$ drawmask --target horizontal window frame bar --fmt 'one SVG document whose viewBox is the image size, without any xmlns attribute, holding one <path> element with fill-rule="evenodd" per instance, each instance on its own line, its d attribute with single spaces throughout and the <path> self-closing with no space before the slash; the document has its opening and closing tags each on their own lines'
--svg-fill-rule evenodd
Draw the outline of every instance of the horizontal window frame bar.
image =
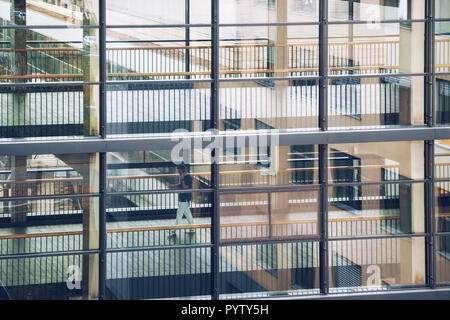
<svg viewBox="0 0 450 320">
<path fill-rule="evenodd" d="M 132 252 L 151 251 L 172 250 L 181 249 L 185 249 L 210 248 L 210 250 L 213 246 L 213 244 L 196 244 L 198 245 L 192 244 L 194 245 L 179 245 L 157 246 L 151 246 L 153 247 L 147 246 L 143 247 L 123 248 L 106 248 L 106 254 L 111 253 L 123 253 Z"/>
<path fill-rule="evenodd" d="M 16 259 L 37 258 L 53 257 L 62 256 L 87 255 L 85 254 L 99 254 L 101 250 L 97 249 L 90 249 L 92 250 L 70 251 L 61 252 L 45 253 L 38 253 L 30 254 L 16 255 L 18 254 L 10 255 L 0 255 L 0 260 Z"/>
<path fill-rule="evenodd" d="M 330 25 L 354 24 L 368 24 L 381 23 L 385 24 L 398 23 L 424 23 L 428 20 L 424 17 L 423 19 L 402 19 L 382 20 L 371 21 L 369 20 L 344 20 L 346 21 L 338 20 L 332 20 L 328 19 L 327 24 Z"/>
<path fill-rule="evenodd" d="M 128 24 L 120 25 L 114 25 L 106 24 L 105 27 L 107 29 L 135 29 L 139 28 L 139 29 L 160 28 L 209 28 L 213 26 L 212 24 L 164 24 L 158 25 L 152 24 L 144 25 L 138 24 L 132 25 Z"/>
<path fill-rule="evenodd" d="M 402 184 L 423 184 L 427 182 L 431 181 L 431 179 L 408 180 L 406 180 L 402 179 L 402 180 L 389 181 L 369 182 L 351 182 L 335 183 L 329 182 L 327 186 L 330 187 L 334 187 L 353 186 L 360 186 L 381 185 Z"/>
<path fill-rule="evenodd" d="M 267 146 L 272 146 L 272 136 L 278 136 L 278 146 L 334 144 L 347 143 L 387 142 L 394 141 L 421 141 L 447 139 L 450 135 L 450 127 L 424 127 L 360 129 L 337 131 L 312 131 L 298 132 L 267 130 L 259 132 L 239 132 L 229 131 L 214 135 L 202 133 L 198 134 L 188 133 L 182 136 L 178 135 L 168 135 L 158 134 L 153 136 L 141 137 L 126 136 L 118 138 L 94 138 L 55 140 L 38 139 L 34 140 L 19 141 L 11 140 L 0 142 L 0 155 L 60 154 L 75 153 L 120 152 L 152 150 L 150 149 L 169 150 L 179 143 L 181 138 L 189 140 L 192 146 L 200 146 L 204 148 L 210 145 L 211 138 L 226 139 L 224 138 L 245 139 L 246 143 L 264 134 L 267 138 Z"/>
<path fill-rule="evenodd" d="M 14 29 L 12 30 L 19 29 L 100 29 L 100 25 L 0 25 L 0 30 L 5 29 Z"/>
<path fill-rule="evenodd" d="M 291 239 L 267 239 L 259 240 L 237 241 L 226 241 L 220 240 L 219 246 L 222 247 L 238 246 L 255 245 L 278 244 L 287 244 L 291 243 L 293 244 L 297 243 L 310 242 L 319 244 L 321 240 L 320 239 L 320 235 L 319 235 L 315 237 L 310 237 Z M 319 248 L 316 249 L 319 250 Z"/>
<path fill-rule="evenodd" d="M 82 86 L 95 85 L 99 85 L 102 83 L 98 82 L 54 82 L 34 83 L 30 83 L 24 82 L 26 83 L 0 83 L 0 88 L 3 87 L 42 87 L 61 86 L 59 87 L 69 86 L 73 87 L 74 86 Z"/>
<path fill-rule="evenodd" d="M 305 184 L 306 185 L 289 185 L 281 186 L 283 185 L 278 185 L 263 187 L 253 187 L 233 188 L 229 188 L 219 187 L 219 194 L 240 194 L 245 193 L 243 194 L 262 193 L 280 193 L 284 192 L 307 191 L 320 191 L 321 187 L 320 184 L 313 184 L 309 185 Z"/>
<path fill-rule="evenodd" d="M 342 241 L 365 240 L 370 240 L 385 239 L 406 238 L 425 238 L 430 235 L 427 233 L 417 233 L 415 234 L 406 234 L 384 235 L 363 236 L 347 237 L 349 236 L 343 237 L 332 237 L 328 236 L 328 240 L 329 242 Z"/>
<path fill-rule="evenodd" d="M 392 78 L 413 77 L 424 77 L 428 74 L 426 73 L 407 73 L 405 74 L 401 73 L 397 74 L 393 73 L 388 73 L 390 74 L 369 74 L 353 75 L 329 75 L 326 77 L 330 80 L 341 79 L 347 79 L 372 78 Z"/>
<path fill-rule="evenodd" d="M 57 195 L 43 195 L 39 196 L 17 197 L 8 197 L 0 198 L 0 203 L 3 202 L 27 201 L 51 200 L 62 199 L 69 199 L 90 198 L 98 198 L 102 195 L 99 193 L 93 193 L 89 194 L 79 194 Z M 39 183 L 34 182 L 37 186 Z M 26 183 L 26 180 L 23 182 Z"/>
<path fill-rule="evenodd" d="M 174 189 L 154 190 L 138 191 L 116 192 L 105 192 L 105 197 L 116 196 L 138 195 L 148 195 L 169 194 L 176 194 L 197 193 L 210 193 L 214 192 L 214 189 L 210 188 L 206 188 L 208 189 Z M 172 191 L 169 190 L 174 190 Z"/>
</svg>

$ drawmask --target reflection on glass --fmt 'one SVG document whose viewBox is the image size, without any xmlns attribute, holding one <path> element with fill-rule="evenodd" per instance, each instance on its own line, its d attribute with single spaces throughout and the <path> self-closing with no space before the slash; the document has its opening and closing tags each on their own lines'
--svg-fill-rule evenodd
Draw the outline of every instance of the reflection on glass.
<svg viewBox="0 0 450 320">
<path fill-rule="evenodd" d="M 208 79 L 211 75 L 211 28 L 191 27 L 187 35 L 185 28 L 114 28 L 108 33 L 106 53 L 107 65 L 107 77 L 109 81 L 134 80 L 163 80 L 186 79 Z M 134 39 L 130 42 L 130 36 Z"/>
<path fill-rule="evenodd" d="M 46 154 L 41 155 L 15 156 L 0 156 L 0 198 L 38 196 L 61 195 L 96 193 L 99 191 L 97 179 L 99 172 L 98 154 L 60 154 L 56 155 Z"/>
<path fill-rule="evenodd" d="M 443 182 L 435 182 L 434 188 L 435 198 L 435 208 L 436 212 L 435 216 L 436 232 L 450 232 L 450 181 L 445 181 Z"/>
<path fill-rule="evenodd" d="M 149 83 L 133 85 L 123 84 L 108 85 L 106 95 L 107 120 L 106 131 L 109 136 L 163 133 L 171 133 L 175 131 L 194 132 L 205 131 L 211 128 L 210 107 L 210 83 L 189 83 L 173 82 L 175 83 L 155 84 Z"/>
<path fill-rule="evenodd" d="M 31 87 L 3 87 L 0 91 L 0 139 L 19 138 L 35 138 L 56 137 L 63 139 L 99 136 L 99 85 L 60 85 L 48 87 L 35 86 Z"/>
<path fill-rule="evenodd" d="M 167 0 L 163 1 L 151 0 L 134 0 L 130 2 L 119 0 L 106 0 L 106 19 L 108 25 L 156 25 L 179 24 L 211 24 L 211 0 Z"/>
<path fill-rule="evenodd" d="M 88 198 L 66 198 L 35 200 L 0 201 L 0 255 L 37 254 L 98 249 L 99 229 L 98 221 L 99 213 L 99 203 L 96 197 Z"/>
<path fill-rule="evenodd" d="M 227 0 L 225 1 L 219 1 L 220 23 L 225 24 L 254 23 L 285 23 L 308 22 L 318 21 L 319 0 L 260 0 Z"/>
<path fill-rule="evenodd" d="M 267 137 L 259 136 L 254 145 L 250 143 L 247 145 L 238 139 L 229 139 L 223 149 L 223 153 L 220 159 L 220 181 L 219 183 L 221 188 L 230 188 L 260 186 L 277 185 L 289 185 L 314 184 L 318 182 L 318 147 L 314 145 L 284 146 L 276 146 L 268 145 Z M 224 127 L 232 121 L 230 120 L 223 120 Z"/>
<path fill-rule="evenodd" d="M 318 91 L 319 89 L 318 80 L 296 80 L 286 81 L 282 80 L 276 81 L 267 80 L 240 82 L 222 82 L 220 86 L 220 116 L 223 121 L 222 126 L 223 130 L 251 130 L 292 129 L 309 130 L 318 128 Z"/>
<path fill-rule="evenodd" d="M 266 243 L 255 245 L 237 245 L 220 247 L 220 280 L 222 284 L 220 288 L 221 298 L 228 299 L 234 299 L 256 297 L 267 297 L 277 294 L 288 294 L 292 295 L 313 294 L 319 294 L 319 247 L 317 242 L 297 242 L 293 243 Z"/>
<path fill-rule="evenodd" d="M 435 86 L 435 123 L 439 126 L 444 125 L 448 125 L 450 122 L 450 75 L 436 75 Z M 445 140 L 443 143 L 445 144 Z"/>
<path fill-rule="evenodd" d="M 435 8 L 436 18 L 441 19 L 450 18 L 450 3 L 446 0 L 435 0 Z"/>
<path fill-rule="evenodd" d="M 219 53 L 220 77 L 226 78 L 282 77 L 295 76 L 313 76 L 318 75 L 319 52 L 318 35 L 318 26 L 294 26 L 266 26 L 220 27 L 220 44 Z"/>
<path fill-rule="evenodd" d="M 424 183 L 405 184 L 393 183 L 392 184 L 372 185 L 344 185 L 329 188 L 328 211 L 329 209 L 329 224 L 328 228 L 330 237 L 338 237 L 376 235 L 409 234 L 424 233 Z"/>
<path fill-rule="evenodd" d="M 435 172 L 434 174 L 436 179 L 450 179 L 450 140 L 436 140 L 434 144 L 434 158 Z"/>
<path fill-rule="evenodd" d="M 386 73 L 424 73 L 424 41 L 425 23 L 411 23 L 407 26 L 401 23 L 379 23 L 377 24 L 341 24 L 330 27 L 328 48 L 329 70 L 331 75 L 385 74 Z"/>
<path fill-rule="evenodd" d="M 68 82 L 78 81 L 99 82 L 99 30 L 94 28 L 72 29 L 5 29 L 0 32 L 0 55 L 2 63 L 0 70 L 0 82 L 13 83 Z"/>
<path fill-rule="evenodd" d="M 415 238 L 401 238 L 373 239 L 338 241 L 331 241 L 329 244 L 329 275 L 330 293 L 355 291 L 386 290 L 393 289 L 404 286 L 418 286 L 425 285 L 425 239 L 421 237 Z"/>
<path fill-rule="evenodd" d="M 169 299 L 193 297 L 197 299 L 210 299 L 211 289 L 211 270 L 210 263 L 211 255 L 210 248 L 183 248 L 181 249 L 166 249 L 146 251 L 140 251 L 108 253 L 106 261 L 107 265 L 107 274 L 106 285 L 107 299 L 118 300 L 157 299 Z"/>
<path fill-rule="evenodd" d="M 295 238 L 316 237 L 318 232 L 318 191 L 298 191 L 296 192 L 273 192 L 269 193 L 237 194 L 223 194 L 220 198 L 220 223 L 221 241 L 225 242 L 229 241 L 265 239 Z"/>
<path fill-rule="evenodd" d="M 151 247 L 175 245 L 203 244 L 211 242 L 210 235 L 212 208 L 212 194 L 196 192 L 171 192 L 173 193 L 155 194 L 124 195 L 108 196 L 106 200 L 107 224 L 108 231 L 107 244 L 108 248 L 122 248 Z M 185 200 L 186 196 L 193 200 Z"/>
<path fill-rule="evenodd" d="M 396 20 L 425 19 L 425 0 L 405 0 L 381 1 L 338 0 L 328 0 L 329 20 L 350 20 L 373 21 Z M 447 0 L 441 0 L 445 2 Z"/>
<path fill-rule="evenodd" d="M 424 122 L 424 77 L 417 76 L 415 77 L 392 77 L 370 78 L 342 78 L 334 79 L 329 81 L 328 95 L 328 102 L 329 128 L 349 129 L 369 127 L 410 126 L 423 126 Z"/>
<path fill-rule="evenodd" d="M 329 181 L 338 183 L 369 182 L 424 179 L 424 141 L 414 141 L 412 142 L 385 142 L 369 143 L 347 144 L 335 144 L 329 146 Z"/>
<path fill-rule="evenodd" d="M 450 57 L 449 53 L 450 45 L 450 20 L 445 22 L 435 22 L 435 72 L 450 72 Z M 449 1 L 445 1 L 449 7 L 449 12 L 450 10 Z M 448 80 L 448 76 L 446 77 L 444 76 L 443 78 Z M 450 17 L 450 12 L 448 13 Z"/>
<path fill-rule="evenodd" d="M 98 255 L 93 254 L 87 255 L 73 255 L 38 257 L 32 257 L 17 259 L 6 259 L 0 260 L 0 281 L 2 285 L 0 288 L 0 297 L 6 300 L 67 300 L 98 299 L 98 259 Z"/>
<path fill-rule="evenodd" d="M 79 1 L 65 0 L 52 1 L 44 0 L 9 0 L 7 1 L 0 1 L 0 25 L 69 25 L 73 27 L 80 26 L 90 26 L 99 24 L 99 0 L 77 0 Z"/>
<path fill-rule="evenodd" d="M 450 284 L 450 236 L 436 236 L 436 257 L 435 255 L 436 262 L 436 282 L 439 284 Z"/>
<path fill-rule="evenodd" d="M 180 175 L 177 170 L 177 166 L 179 162 L 178 156 L 183 157 L 185 161 L 186 171 L 193 179 L 192 184 L 192 189 L 201 189 L 208 188 L 212 185 L 210 180 L 211 172 L 210 149 L 190 149 L 190 143 L 189 148 L 183 149 L 179 149 L 180 154 L 176 154 L 177 146 L 172 149 L 154 149 L 147 151 L 121 152 L 109 153 L 107 155 L 108 168 L 107 172 L 108 188 L 108 192 L 122 192 L 145 191 L 166 190 L 171 193 L 170 184 L 180 184 Z"/>
</svg>

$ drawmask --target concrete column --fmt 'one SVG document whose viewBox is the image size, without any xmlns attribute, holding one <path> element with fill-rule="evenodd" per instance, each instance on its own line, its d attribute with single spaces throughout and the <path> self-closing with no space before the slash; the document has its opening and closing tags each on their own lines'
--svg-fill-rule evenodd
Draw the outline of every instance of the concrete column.
<svg viewBox="0 0 450 320">
<path fill-rule="evenodd" d="M 100 69 L 99 60 L 99 29 L 83 28 L 83 67 L 84 81 L 89 82 L 95 82 L 99 81 L 99 73 Z M 85 86 L 83 90 L 83 108 L 84 130 L 83 134 L 86 136 L 94 136 L 99 135 L 99 93 L 98 86 Z M 83 13 L 83 25 L 99 25 L 99 8 L 98 1 L 92 0 L 84 0 L 81 9 Z"/>
<path fill-rule="evenodd" d="M 19 88 L 12 94 L 12 103 L 8 106 L 9 110 L 7 114 L 8 115 L 7 124 L 10 126 L 21 126 L 29 124 L 30 120 L 27 115 L 27 101 L 25 93 L 20 93 L 21 89 Z M 13 76 L 20 76 L 27 75 L 27 52 L 23 51 L 13 51 L 10 55 L 10 66 Z M 26 25 L 26 0 L 11 0 L 10 13 L 11 22 L 15 25 L 21 26 Z M 11 36 L 11 50 L 22 50 L 26 49 L 27 33 L 27 29 L 12 29 L 10 34 Z M 23 79 L 16 79 L 12 82 L 18 83 L 27 82 Z"/>
<path fill-rule="evenodd" d="M 99 153 L 92 153 L 90 154 L 69 154 L 57 156 L 69 166 L 75 169 L 83 177 L 82 190 L 82 194 L 95 193 L 99 192 Z M 83 250 L 99 249 L 99 205 L 98 198 L 81 198 L 82 221 L 83 241 Z M 87 254 L 83 255 L 82 266 L 82 295 L 83 299 L 97 299 L 99 294 L 98 290 L 99 284 L 99 266 L 98 255 L 91 255 Z"/>
<path fill-rule="evenodd" d="M 11 156 L 11 173 L 10 180 L 14 182 L 11 186 L 12 193 L 11 194 L 12 197 L 20 197 L 27 196 L 27 186 L 24 184 L 27 179 L 27 156 Z M 12 224 L 23 224 L 26 222 L 28 209 L 27 201 L 12 201 L 13 206 L 10 210 Z"/>
<path fill-rule="evenodd" d="M 86 250 L 99 248 L 99 206 L 98 198 L 86 198 L 82 200 L 83 222 L 83 249 Z M 98 255 L 84 255 L 82 269 L 83 267 L 83 299 L 97 299 L 99 295 L 99 264 Z M 83 193 L 94 193 L 98 191 L 99 181 L 99 153 L 85 155 L 87 161 L 83 163 L 88 164 L 83 171 Z"/>
<path fill-rule="evenodd" d="M 424 23 L 411 23 L 409 27 L 401 24 L 400 31 L 400 44 L 399 61 L 400 73 L 424 73 L 424 39 L 425 27 Z M 424 106 L 423 102 L 424 92 L 424 81 L 423 77 L 412 77 L 410 83 L 400 83 L 399 104 L 399 120 L 401 125 L 423 125 L 424 121 Z M 424 1 L 411 1 L 411 16 L 422 16 L 425 9 L 424 5 Z"/>
<path fill-rule="evenodd" d="M 273 49 L 273 61 L 272 68 L 277 71 L 271 74 L 275 77 L 285 77 L 289 75 L 289 73 L 282 70 L 287 70 L 289 65 L 289 48 L 287 47 L 288 39 L 288 26 L 274 26 L 268 27 L 269 43 L 275 46 L 269 50 Z M 266 113 L 269 119 L 266 120 L 270 125 L 276 129 L 287 127 L 287 106 L 288 102 L 287 95 L 289 83 L 288 81 L 275 81 L 275 87 L 271 93 L 267 98 L 267 105 L 268 109 Z M 278 0 L 276 3 L 276 23 L 286 23 L 288 20 L 288 0 Z"/>
</svg>

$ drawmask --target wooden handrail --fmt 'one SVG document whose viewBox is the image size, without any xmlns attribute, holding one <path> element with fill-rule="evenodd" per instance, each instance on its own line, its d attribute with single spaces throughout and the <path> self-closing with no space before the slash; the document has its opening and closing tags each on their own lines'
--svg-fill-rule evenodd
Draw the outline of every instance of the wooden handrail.
<svg viewBox="0 0 450 320">
<path fill-rule="evenodd" d="M 181 229 L 206 229 L 212 226 L 209 224 L 197 224 L 195 225 L 184 225 L 162 226 L 139 227 L 131 228 L 108 229 L 107 232 L 111 234 L 116 233 L 131 232 L 154 231 Z M 64 236 L 75 235 L 82 235 L 84 231 L 64 231 L 60 232 L 54 232 L 42 233 L 26 234 L 4 235 L 0 235 L 0 240 L 7 239 L 37 238 L 44 237 Z M 343 218 L 339 218 L 329 219 L 329 222 L 344 222 L 367 221 L 394 220 L 399 220 L 400 216 L 378 216 L 376 217 L 365 217 Z M 220 228 L 241 227 L 248 227 L 265 225 L 269 225 L 268 221 L 263 222 L 253 222 L 231 223 L 220 224 Z M 285 220 L 283 221 L 273 221 L 271 225 L 287 225 L 300 224 L 317 223 L 317 220 Z M 450 214 L 439 214 L 435 217 L 450 217 Z"/>
<path fill-rule="evenodd" d="M 181 50 L 190 49 L 211 49 L 209 45 L 202 46 L 171 46 L 163 47 L 165 46 L 135 47 L 126 47 L 106 48 L 107 51 L 146 50 L 170 50 L 183 49 Z M 271 47 L 288 47 L 311 46 L 319 46 L 319 43 L 288 43 L 286 44 L 246 44 L 224 45 L 220 45 L 219 48 L 229 49 L 234 48 L 248 48 Z M 21 52 L 44 51 L 51 51 L 55 52 L 62 51 L 82 51 L 82 49 L 72 47 L 62 48 L 25 48 L 21 49 L 13 48 L 0 48 L 0 52 Z M 344 46 L 351 45 L 355 46 L 360 45 L 368 45 L 391 44 L 400 44 L 399 40 L 389 41 L 365 41 L 356 42 L 358 41 L 342 42 L 329 42 L 329 46 L 340 45 Z M 450 39 L 436 39 L 435 43 L 450 43 Z"/>
</svg>

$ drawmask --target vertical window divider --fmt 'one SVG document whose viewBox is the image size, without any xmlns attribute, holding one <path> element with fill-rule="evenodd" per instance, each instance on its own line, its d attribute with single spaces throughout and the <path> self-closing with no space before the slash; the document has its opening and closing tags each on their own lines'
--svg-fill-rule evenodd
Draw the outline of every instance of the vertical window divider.
<svg viewBox="0 0 450 320">
<path fill-rule="evenodd" d="M 319 168 L 320 200 L 319 229 L 320 234 L 319 253 L 319 286 L 321 295 L 329 293 L 328 272 L 328 174 L 327 170 L 328 160 L 328 145 L 319 145 Z M 328 107 L 327 102 L 328 96 L 327 92 L 328 86 L 328 0 L 320 0 L 319 7 L 319 78 L 319 127 L 321 131 L 328 131 Z"/>
<path fill-rule="evenodd" d="M 107 267 L 106 263 L 107 259 L 106 254 L 107 239 L 106 224 L 106 195 L 105 197 L 107 183 L 106 179 L 107 173 L 106 152 L 100 152 L 99 171 L 99 190 L 100 194 L 99 199 L 99 265 L 99 300 L 105 300 Z M 99 79 L 100 83 L 99 88 L 99 113 L 100 136 L 102 139 L 106 139 L 106 78 L 106 62 L 106 0 L 99 0 Z"/>
<path fill-rule="evenodd" d="M 213 194 L 211 230 L 211 240 L 212 244 L 211 255 L 211 296 L 212 300 L 219 300 L 220 256 L 220 249 L 219 245 L 220 237 L 220 217 L 219 174 L 219 168 L 217 163 L 220 156 L 220 151 L 217 147 L 212 150 L 211 159 L 211 187 L 214 189 Z M 219 64 L 219 0 L 211 0 L 211 61 L 211 95 L 210 118 L 210 127 L 216 135 L 218 134 L 219 124 Z"/>
</svg>

